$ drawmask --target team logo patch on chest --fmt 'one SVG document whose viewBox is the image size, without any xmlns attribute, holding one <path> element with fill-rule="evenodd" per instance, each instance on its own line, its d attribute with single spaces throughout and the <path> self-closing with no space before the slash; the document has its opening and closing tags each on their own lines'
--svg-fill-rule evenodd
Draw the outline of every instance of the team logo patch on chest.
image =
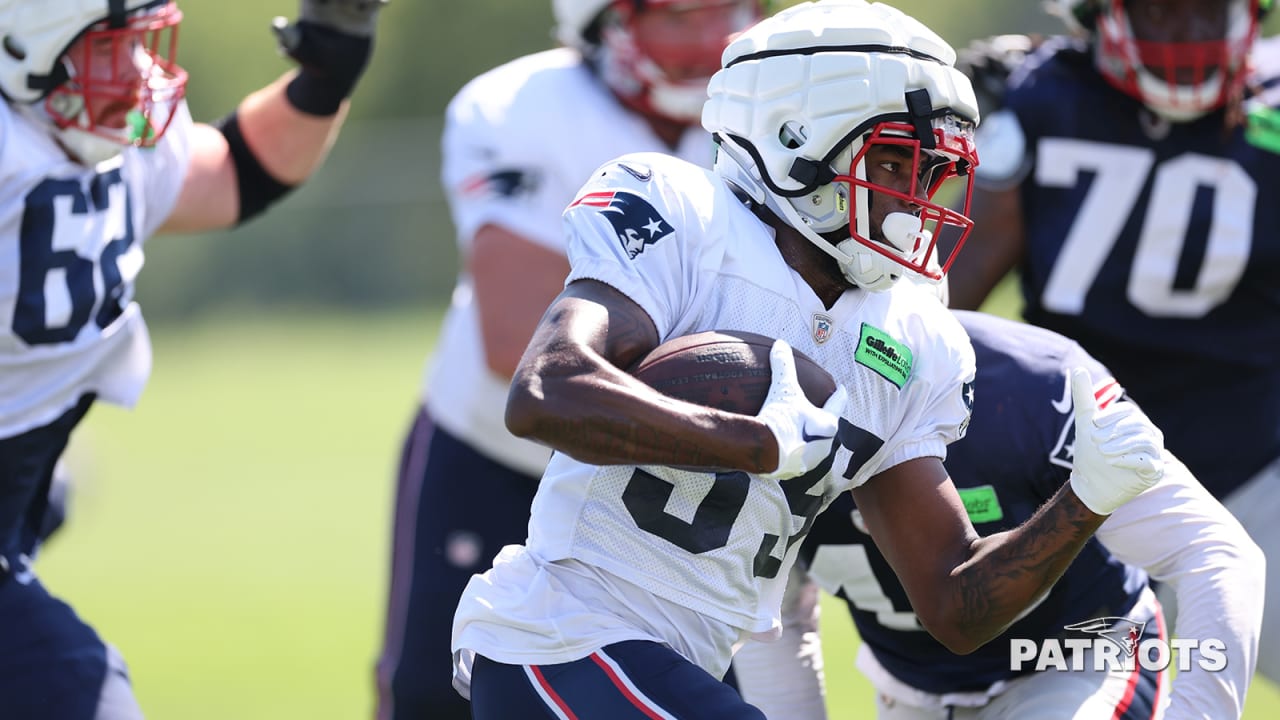
<svg viewBox="0 0 1280 720">
<path fill-rule="evenodd" d="M 569 208 L 583 206 L 597 208 L 611 224 L 619 240 L 631 260 L 635 259 L 648 245 L 652 245 L 673 232 L 673 228 L 654 208 L 647 200 L 635 193 L 622 190 L 589 193 L 576 200 Z"/>
<path fill-rule="evenodd" d="M 814 313 L 812 317 L 811 330 L 812 336 L 815 342 L 821 345 L 825 343 L 832 336 L 833 330 L 833 319 L 828 315 L 821 313 Z"/>
<path fill-rule="evenodd" d="M 883 331 L 863 322 L 861 326 L 861 335 L 855 355 L 856 362 L 874 371 L 901 389 L 909 377 L 912 369 L 913 355 L 910 349 Z"/>
</svg>

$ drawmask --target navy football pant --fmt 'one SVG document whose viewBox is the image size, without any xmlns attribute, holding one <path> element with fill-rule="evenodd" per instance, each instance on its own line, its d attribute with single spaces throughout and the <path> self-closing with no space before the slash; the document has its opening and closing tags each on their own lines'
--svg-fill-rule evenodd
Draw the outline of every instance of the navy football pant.
<svg viewBox="0 0 1280 720">
<path fill-rule="evenodd" d="M 456 605 L 471 576 L 489 569 L 493 558 L 503 546 L 526 541 L 530 509 L 540 478 L 523 474 L 490 460 L 454 436 L 434 425 L 425 411 L 420 411 L 403 448 L 394 511 L 391 575 L 382 652 L 377 664 L 378 720 L 471 720 L 470 704 L 452 688 L 451 631 Z M 724 681 L 736 689 L 735 679 L 731 669 Z"/>
<path fill-rule="evenodd" d="M 383 651 L 377 665 L 378 720 L 470 720 L 470 706 L 452 687 L 451 629 L 458 600 L 472 575 L 488 569 L 494 556 L 505 545 L 523 543 L 527 536 L 529 513 L 539 478 L 518 473 L 487 458 L 432 423 L 426 412 L 420 412 L 403 449 L 396 500 L 390 586 Z"/>
<path fill-rule="evenodd" d="M 10 577 L 0 588 L 0 668 L 0 717 L 28 720 L 141 720 L 143 716 L 133 695 L 125 666 L 119 654 L 100 639 L 94 630 L 82 621 L 68 605 L 50 595 L 36 578 L 23 578 L 26 582 Z"/>
<path fill-rule="evenodd" d="M 507 665 L 476 656 L 471 679 L 472 706 L 475 720 L 713 720 L 766 720 L 762 712 L 745 702 L 734 688 L 720 681 L 664 645 L 647 641 L 630 641 L 612 644 L 576 662 L 548 665 Z"/>
<path fill-rule="evenodd" d="M 65 603 L 50 595 L 33 573 L 29 563 L 42 534 L 48 530 L 49 491 L 56 465 L 72 431 L 91 406 L 93 397 L 87 395 L 73 408 L 52 423 L 0 441 L 0 717 L 27 720 L 137 720 L 142 717 L 132 693 L 122 659 Z"/>
<path fill-rule="evenodd" d="M 0 573 L 7 567 L 16 567 L 27 562 L 28 556 L 33 556 L 38 543 L 60 524 L 63 500 L 61 493 L 55 493 L 55 508 L 50 508 L 51 492 L 60 457 L 68 442 L 72 431 L 87 413 L 94 400 L 94 395 L 86 395 L 72 408 L 49 424 L 12 437 L 0 439 L 0 559 Z"/>
</svg>

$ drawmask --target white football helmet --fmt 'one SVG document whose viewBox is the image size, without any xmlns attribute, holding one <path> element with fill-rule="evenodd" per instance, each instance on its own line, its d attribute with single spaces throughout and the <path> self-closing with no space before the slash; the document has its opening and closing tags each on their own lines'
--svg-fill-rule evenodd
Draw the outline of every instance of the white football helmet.
<svg viewBox="0 0 1280 720">
<path fill-rule="evenodd" d="M 594 64 L 606 84 L 625 102 L 643 113 L 658 116 L 684 124 L 697 123 L 706 97 L 706 84 L 729 37 L 760 18 L 760 0 L 552 0 L 559 42 L 577 49 Z M 651 28 L 658 13 L 647 13 L 663 7 L 671 13 L 659 22 L 661 26 Z M 693 70 L 674 75 L 671 69 L 684 67 Z"/>
<path fill-rule="evenodd" d="M 1273 0 L 1220 0 L 1216 3 L 1202 3 L 1197 7 L 1223 12 L 1220 18 L 1189 17 L 1173 40 L 1143 40 L 1135 34 L 1131 7 L 1127 9 L 1125 0 L 1057 0 L 1056 14 L 1061 16 L 1073 30 L 1084 32 L 1092 38 L 1095 63 L 1103 77 L 1115 87 L 1137 99 L 1154 112 L 1173 122 L 1184 122 L 1195 119 L 1225 105 L 1243 86 L 1247 56 L 1259 32 L 1259 23 L 1273 5 Z M 1218 27 L 1212 37 L 1204 37 L 1205 30 Z"/>
<path fill-rule="evenodd" d="M 187 74 L 176 63 L 176 29 L 183 16 L 172 0 L 0 0 L 0 92 L 19 109 L 50 124 L 60 144 L 88 166 L 118 154 L 124 146 L 151 146 L 162 136 L 185 92 Z"/>
<path fill-rule="evenodd" d="M 701 122 L 719 144 L 715 169 L 837 260 L 847 280 L 862 288 L 876 292 L 890 288 L 907 270 L 940 282 L 973 225 L 967 216 L 972 185 L 967 182 L 978 161 L 972 135 L 979 118 L 976 98 L 969 80 L 953 67 L 956 54 L 946 42 L 918 21 L 887 5 L 859 0 L 824 0 L 797 5 L 759 23 L 730 44 L 723 54 L 723 69 L 712 78 Z M 906 194 L 868 181 L 865 153 L 873 147 L 887 145 L 903 147 L 913 163 L 911 191 Z M 944 179 L 965 176 L 962 210 L 957 212 L 932 201 Z M 889 212 L 877 228 L 870 222 L 875 196 L 907 200 L 918 212 Z M 945 259 L 936 257 L 939 233 L 947 232 L 951 250 Z"/>
</svg>

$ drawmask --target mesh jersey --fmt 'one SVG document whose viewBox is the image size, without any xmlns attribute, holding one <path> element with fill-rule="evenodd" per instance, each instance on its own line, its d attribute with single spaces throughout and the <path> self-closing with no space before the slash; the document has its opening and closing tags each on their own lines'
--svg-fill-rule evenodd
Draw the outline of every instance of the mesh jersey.
<svg viewBox="0 0 1280 720">
<path fill-rule="evenodd" d="M 593 170 L 607 160 L 633 151 L 666 151 L 666 147 L 640 116 L 623 108 L 605 86 L 596 79 L 574 50 L 559 49 L 526 56 L 480 75 L 461 90 L 448 107 L 443 142 L 443 178 L 462 255 L 467 253 L 474 233 L 484 224 L 496 224 L 562 254 L 561 213 Z M 438 344 L 451 350 L 437 355 L 428 365 L 424 379 L 423 395 L 435 421 L 490 457 L 531 475 L 541 474 L 549 455 L 547 448 L 510 435 L 503 420 L 509 380 L 490 373 L 485 362 L 471 280 L 464 272 L 459 278 Z M 709 166 L 712 151 L 711 138 L 699 127 L 685 133 L 675 153 L 692 162 Z"/>
<path fill-rule="evenodd" d="M 963 658 L 950 652 L 921 627 L 896 576 L 859 522 L 851 496 L 840 497 L 816 522 L 801 551 L 813 578 L 826 590 L 846 600 L 860 635 L 882 667 L 909 686 L 935 694 L 980 692 L 1015 675 L 1010 669 L 1010 638 L 1042 639 L 1060 636 L 1065 625 L 1097 617 L 1126 614 L 1134 605 L 1148 578 L 1141 569 L 1122 563 L 1093 536 L 1048 595 L 1000 636 Z M 1110 384 L 1110 373 L 1081 350 L 1077 343 L 1043 329 L 979 313 L 955 313 L 970 336 L 977 359 L 976 397 L 972 423 L 965 437 L 948 448 L 946 466 L 965 503 L 976 530 L 983 536 L 1015 528 L 1033 515 L 1069 478 L 1075 425 L 1066 373 L 1076 365 L 1088 368 L 1097 385 Z"/>
<path fill-rule="evenodd" d="M 662 340 L 710 329 L 738 329 L 783 338 L 818 362 L 849 390 L 851 399 L 831 464 L 784 482 L 766 482 L 739 472 L 700 473 L 660 467 L 594 466 L 556 454 L 548 466 L 534 501 L 526 553 L 548 567 L 566 559 L 585 563 L 684 610 L 749 633 L 777 633 L 783 587 L 800 542 L 821 510 L 840 494 L 890 466 L 921 456 L 945 457 L 945 445 L 964 433 L 974 369 L 972 350 L 960 325 L 929 291 L 905 282 L 882 294 L 849 290 L 829 310 L 779 255 L 771 229 L 759 220 L 716 174 L 669 156 L 646 153 L 625 156 L 599 169 L 564 214 L 571 264 L 570 281 L 591 278 L 619 289 L 649 313 Z M 474 581 L 458 610 L 462 624 L 525 626 L 528 610 L 503 600 L 520 589 L 505 587 L 502 562 L 480 582 Z M 469 640 L 464 631 L 461 646 L 500 660 L 514 653 L 499 633 Z M 701 629 L 680 626 L 664 615 L 656 619 L 661 639 L 678 648 Z M 543 598 L 551 607 L 537 606 L 539 618 L 555 617 L 562 600 Z M 566 641 L 542 654 L 545 663 Z"/>
<path fill-rule="evenodd" d="M 127 148 L 120 156 L 89 169 L 70 161 L 40 122 L 6 103 L 0 111 L 0 153 L 4 153 L 0 181 L 6 189 L 0 204 L 0 437 L 9 437 L 51 422 L 89 391 L 110 402 L 129 406 L 136 401 L 150 372 L 151 358 L 147 330 L 133 297 L 135 278 L 143 263 L 142 243 L 162 225 L 175 204 L 185 176 L 188 159 L 187 135 L 192 122 L 184 104 L 158 145 L 150 150 Z"/>
<path fill-rule="evenodd" d="M 1254 48 L 1247 126 L 1226 130 L 1222 111 L 1188 123 L 1164 124 L 1098 76 L 1085 47 L 1063 41 L 1050 42 L 1013 75 L 1005 100 L 1025 139 L 1021 201 L 1026 224 L 1026 246 L 1020 271 L 1027 320 L 1070 336 L 1111 369 L 1164 432 L 1167 445 L 1217 497 L 1222 497 L 1280 454 L 1280 243 L 1280 206 L 1267 190 L 1280 184 L 1280 139 L 1270 127 L 1280 108 L 1280 39 L 1265 39 Z M 1003 157 L 1009 152 L 980 137 L 984 157 Z"/>
</svg>

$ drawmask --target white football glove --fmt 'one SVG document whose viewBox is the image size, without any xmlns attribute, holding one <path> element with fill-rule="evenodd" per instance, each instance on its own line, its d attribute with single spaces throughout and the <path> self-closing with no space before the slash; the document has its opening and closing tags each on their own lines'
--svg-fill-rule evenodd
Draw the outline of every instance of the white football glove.
<svg viewBox="0 0 1280 720">
<path fill-rule="evenodd" d="M 772 379 L 768 394 L 757 417 L 767 425 L 777 440 L 779 451 L 779 467 L 772 472 L 758 475 L 763 479 L 783 480 L 803 474 L 817 466 L 830 455 L 838 426 L 839 414 L 847 402 L 847 391 L 840 385 L 822 407 L 816 406 L 807 399 L 798 381 L 793 352 L 788 343 L 779 339 L 774 342 L 770 355 Z"/>
<path fill-rule="evenodd" d="M 1073 368 L 1070 378 L 1075 420 L 1074 460 L 1070 481 L 1073 491 L 1092 512 L 1101 515 L 1109 515 L 1122 505 L 1159 481 L 1165 471 L 1161 455 L 1163 437 L 1161 432 L 1133 402 L 1115 401 L 1104 409 L 1098 409 L 1089 372 L 1083 368 Z"/>
</svg>

